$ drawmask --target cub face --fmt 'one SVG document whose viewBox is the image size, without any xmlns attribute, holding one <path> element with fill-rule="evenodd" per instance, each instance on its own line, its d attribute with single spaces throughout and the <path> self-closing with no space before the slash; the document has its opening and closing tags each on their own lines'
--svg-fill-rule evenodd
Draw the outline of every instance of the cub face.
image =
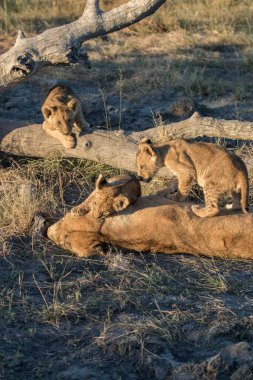
<svg viewBox="0 0 253 380">
<path fill-rule="evenodd" d="M 104 218 L 110 215 L 115 212 L 123 211 L 125 209 L 130 205 L 130 201 L 126 195 L 122 194 L 121 187 L 116 187 L 110 186 L 104 176 L 100 174 L 96 182 L 96 189 L 94 193 L 92 200 L 89 205 L 91 215 L 95 218 Z"/>
<path fill-rule="evenodd" d="M 136 154 L 137 176 L 146 181 L 149 181 L 156 173 L 159 169 L 160 168 L 159 163 L 159 156 L 156 150 L 151 146 L 151 142 L 149 139 L 146 138 L 142 139 L 139 145 L 139 150 L 137 154 Z"/>
<path fill-rule="evenodd" d="M 43 113 L 45 118 L 55 129 L 60 131 L 64 135 L 68 135 L 71 133 L 75 117 L 76 116 L 77 102 L 75 99 L 71 99 L 67 104 L 62 103 L 59 99 L 55 99 L 55 101 L 50 103 L 43 108 Z"/>
</svg>

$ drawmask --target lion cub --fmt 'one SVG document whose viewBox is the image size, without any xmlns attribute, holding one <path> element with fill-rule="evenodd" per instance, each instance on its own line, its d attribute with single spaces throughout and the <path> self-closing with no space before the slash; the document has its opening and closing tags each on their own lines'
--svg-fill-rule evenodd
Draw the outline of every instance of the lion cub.
<svg viewBox="0 0 253 380">
<path fill-rule="evenodd" d="M 218 202 L 221 195 L 227 194 L 232 196 L 233 200 L 232 208 L 235 210 L 242 209 L 243 213 L 248 213 L 248 203 L 249 185 L 247 169 L 244 163 L 239 157 L 223 148 L 210 143 L 196 142 L 188 142 L 183 139 L 177 139 L 169 141 L 163 145 L 153 145 L 149 139 L 144 138 L 140 143 L 136 159 L 138 175 L 145 180 L 151 179 L 160 168 L 164 166 L 168 167 L 178 178 L 178 195 L 187 197 L 193 185 L 198 184 L 203 187 L 205 199 L 205 207 L 201 208 L 196 205 L 192 205 L 192 211 L 200 217 L 213 216 L 219 212 Z"/>
<path fill-rule="evenodd" d="M 127 175 L 122 175 L 106 179 L 101 173 L 96 182 L 96 188 L 91 194 L 83 203 L 75 207 L 71 210 L 71 214 L 80 216 L 90 212 L 93 217 L 96 218 L 106 217 L 112 214 L 112 213 L 122 211 L 135 202 L 137 198 L 141 196 L 141 187 L 139 181 L 135 177 Z"/>
<path fill-rule="evenodd" d="M 43 124 L 43 129 L 47 133 L 61 142 L 65 148 L 70 149 L 75 147 L 75 140 L 71 133 L 73 129 L 78 134 L 90 124 L 85 121 L 82 111 L 80 100 L 68 86 L 62 85 L 57 85 L 51 88 L 43 103 L 41 110 L 45 120 Z"/>
</svg>

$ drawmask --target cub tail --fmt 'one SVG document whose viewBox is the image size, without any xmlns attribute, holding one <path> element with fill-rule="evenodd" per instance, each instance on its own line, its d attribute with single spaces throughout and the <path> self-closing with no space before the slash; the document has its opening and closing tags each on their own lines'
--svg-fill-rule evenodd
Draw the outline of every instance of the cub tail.
<svg viewBox="0 0 253 380">
<path fill-rule="evenodd" d="M 248 213 L 249 211 L 249 181 L 247 176 L 246 178 L 243 174 L 242 176 L 241 181 L 241 205 L 243 213 Z"/>
</svg>

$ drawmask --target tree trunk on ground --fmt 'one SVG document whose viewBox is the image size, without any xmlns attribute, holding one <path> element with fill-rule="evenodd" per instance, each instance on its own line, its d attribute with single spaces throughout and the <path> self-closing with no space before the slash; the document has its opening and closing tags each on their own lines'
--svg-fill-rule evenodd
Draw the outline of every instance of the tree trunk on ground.
<svg viewBox="0 0 253 380">
<path fill-rule="evenodd" d="M 91 130 L 91 132 L 77 138 L 77 146 L 73 149 L 66 149 L 56 140 L 46 134 L 40 125 L 33 125 L 23 126 L 22 122 L 2 120 L 0 118 L 0 137 L 1 143 L 0 150 L 4 152 L 19 156 L 38 157 L 48 157 L 52 156 L 82 158 L 98 162 L 133 172 L 136 172 L 135 158 L 138 148 L 138 142 L 142 137 L 147 136 L 156 141 L 162 141 L 174 138 L 193 138 L 202 136 L 233 139 L 248 140 L 253 140 L 253 123 L 234 120 L 229 121 L 215 119 L 208 117 L 201 117 L 197 112 L 188 119 L 180 122 L 148 129 L 147 131 L 135 132 L 123 131 L 113 132 L 101 130 Z M 158 173 L 159 177 L 172 178 L 172 174 L 167 168 L 163 168 Z M 244 160 L 250 172 L 253 167 L 253 159 L 246 155 Z"/>
</svg>

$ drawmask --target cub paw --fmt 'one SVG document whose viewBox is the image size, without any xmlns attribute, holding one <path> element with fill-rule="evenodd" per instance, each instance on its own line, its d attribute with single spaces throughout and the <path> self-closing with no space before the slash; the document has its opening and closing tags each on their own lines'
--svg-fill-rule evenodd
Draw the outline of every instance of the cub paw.
<svg viewBox="0 0 253 380">
<path fill-rule="evenodd" d="M 72 128 L 72 131 L 77 135 L 75 136 L 79 136 L 82 130 L 82 128 L 81 128 L 75 124 L 74 124 Z"/>
<path fill-rule="evenodd" d="M 166 196 L 166 198 L 173 201 L 176 201 L 177 195 L 176 193 L 168 193 L 164 195 Z"/>
<path fill-rule="evenodd" d="M 42 125 L 42 128 L 45 130 L 50 129 L 49 126 L 49 125 L 48 121 L 45 120 Z"/>
<path fill-rule="evenodd" d="M 90 128 L 90 123 L 86 121 L 85 122 L 83 126 L 83 128 L 86 128 L 84 129 L 89 128 Z"/>
<path fill-rule="evenodd" d="M 196 215 L 202 217 L 203 217 L 203 212 L 199 205 L 192 205 L 191 208 L 192 212 Z"/>
<path fill-rule="evenodd" d="M 71 136 L 66 136 L 63 141 L 63 143 L 62 141 L 64 147 L 68 149 L 73 149 L 75 146 L 75 141 L 73 137 Z"/>
<path fill-rule="evenodd" d="M 241 205 L 235 204 L 226 204 L 225 207 L 226 210 L 239 211 L 243 210 L 242 209 Z"/>
<path fill-rule="evenodd" d="M 167 196 L 166 197 L 171 200 L 177 202 L 183 202 L 185 201 L 187 197 L 181 195 L 179 192 L 176 192 L 172 194 L 167 194 Z"/>
<path fill-rule="evenodd" d="M 76 136 L 79 136 L 83 130 L 85 130 L 89 128 L 90 128 L 90 123 L 89 123 L 85 121 L 80 125 L 81 124 L 76 125 L 78 124 L 74 124 L 72 129 L 73 131 L 74 133 L 75 131 Z"/>
<path fill-rule="evenodd" d="M 194 214 L 202 218 L 207 217 L 211 217 L 216 215 L 219 211 L 219 209 L 215 207 L 211 208 L 204 207 L 200 208 L 200 206 L 196 205 L 192 205 L 191 208 Z"/>
</svg>

